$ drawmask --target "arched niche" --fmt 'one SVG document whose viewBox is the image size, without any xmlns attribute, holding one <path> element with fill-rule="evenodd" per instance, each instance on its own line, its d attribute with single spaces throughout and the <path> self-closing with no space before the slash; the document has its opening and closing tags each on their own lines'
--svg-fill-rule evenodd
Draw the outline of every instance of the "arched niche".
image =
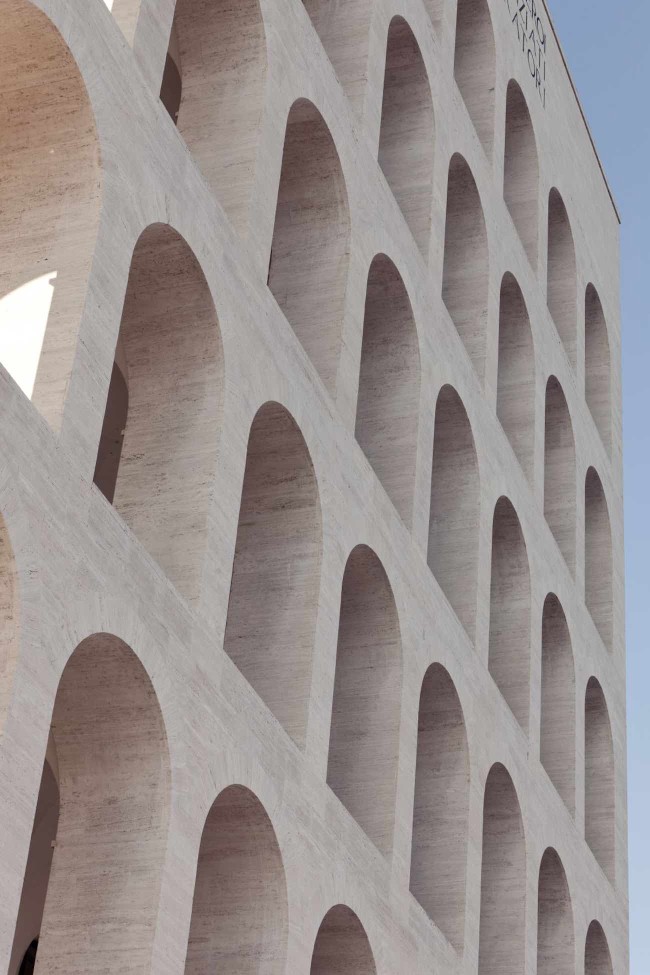
<svg viewBox="0 0 650 975">
<path fill-rule="evenodd" d="M 606 498 L 599 476 L 592 466 L 587 473 L 585 484 L 585 601 L 606 647 L 610 652 L 613 648 L 613 563 L 611 526 Z"/>
<path fill-rule="evenodd" d="M 254 181 L 267 69 L 266 46 L 264 24 L 258 0 L 210 0 L 177 0 L 169 55 L 181 79 L 182 94 L 176 123 L 203 174 L 237 230 L 244 236 L 248 228 L 249 209 Z"/>
<path fill-rule="evenodd" d="M 57 433 L 60 427 L 85 301 L 99 219 L 101 199 L 101 173 L 99 145 L 91 102 L 73 56 L 50 19 L 28 0 L 8 0 L 3 4 L 2 22 L 4 57 L 0 66 L 0 83 L 4 96 L 2 135 L 2 179 L 0 183 L 0 251 L 3 257 L 0 273 L 0 362 Z"/>
<path fill-rule="evenodd" d="M 569 888 L 561 861 L 555 850 L 548 848 L 544 854 L 540 865 L 538 887 L 537 975 L 575 975 L 574 919 Z"/>
<path fill-rule="evenodd" d="M 417 332 L 409 297 L 398 271 L 389 258 L 382 254 L 375 257 L 370 268 L 367 286 L 355 434 L 359 443 L 406 525 L 411 526 L 415 474 L 416 470 L 420 391 L 420 358 Z"/>
<path fill-rule="evenodd" d="M 607 324 L 600 299 L 594 286 L 590 284 L 586 289 L 585 302 L 585 368 L 586 400 L 602 441 L 607 450 L 611 450 L 612 405 L 611 400 L 611 358 Z"/>
<path fill-rule="evenodd" d="M 154 224 L 141 235 L 134 250 L 95 471 L 95 481 L 170 580 L 190 602 L 197 602 L 200 594 L 211 486 L 216 468 L 223 399 L 223 356 L 217 316 L 211 294 L 197 259 L 182 238 L 168 225 Z"/>
<path fill-rule="evenodd" d="M 526 857 L 524 829 L 518 798 L 509 773 L 501 764 L 492 766 L 486 783 L 484 802 L 478 975 L 517 975 L 524 971 L 525 945 Z"/>
<path fill-rule="evenodd" d="M 185 975 L 203 975 L 207 972 L 218 972 L 222 975 L 285 975 L 288 932 L 288 913 L 286 884 L 282 856 L 271 821 L 255 795 L 243 786 L 233 785 L 224 790 L 214 802 L 206 820 L 200 844 L 185 969 Z"/>
<path fill-rule="evenodd" d="M 547 302 L 569 360 L 575 369 L 577 359 L 577 272 L 574 239 L 567 211 L 563 200 L 557 189 L 553 188 L 550 192 L 548 206 L 548 254 L 547 277 Z"/>
<path fill-rule="evenodd" d="M 536 141 L 530 113 L 523 93 L 516 81 L 512 80 L 508 84 L 506 99 L 504 171 L 504 198 L 526 253 L 533 268 L 537 267 L 538 245 L 539 167 Z"/>
<path fill-rule="evenodd" d="M 360 921 L 351 909 L 341 904 L 332 908 L 323 919 L 315 942 L 310 971 L 310 975 L 377 975 L 373 954 L 365 931 Z"/>
<path fill-rule="evenodd" d="M 309 452 L 298 426 L 288 412 L 277 403 L 269 402 L 256 413 L 249 436 L 224 647 L 229 656 L 299 747 L 304 746 L 312 671 L 312 658 L 320 585 L 322 530 L 318 487 Z"/>
<path fill-rule="evenodd" d="M 570 634 L 561 604 L 555 595 L 551 594 L 545 600 L 542 621 L 542 675 L 540 752 L 541 762 L 572 816 L 575 811 L 575 763 L 576 741 L 575 702 L 575 672 Z"/>
<path fill-rule="evenodd" d="M 350 240 L 350 220 L 346 187 L 336 147 L 323 118 L 312 103 L 302 99 L 294 103 L 288 117 L 269 269 L 268 284 L 282 310 L 330 393 L 335 392 L 347 282 Z"/>
<path fill-rule="evenodd" d="M 456 949 L 462 951 L 464 938 L 469 794 L 469 760 L 465 722 L 459 698 L 448 672 L 438 663 L 428 669 L 423 682 L 420 696 L 410 882 L 410 890 L 434 922 Z"/>
<path fill-rule="evenodd" d="M 373 0 L 348 0 L 344 3 L 333 3 L 329 0 L 303 0 L 305 8 L 310 18 L 355 113 L 360 117 L 363 111 L 368 81 L 368 65 L 370 26 L 373 8 Z"/>
<path fill-rule="evenodd" d="M 379 147 L 379 164 L 424 258 L 428 258 L 431 224 L 434 145 L 435 125 L 430 83 L 418 44 L 409 26 L 402 17 L 393 17 L 388 30 L 382 112 Z"/>
<path fill-rule="evenodd" d="M 519 285 L 512 274 L 507 273 L 502 280 L 500 300 L 498 376 L 497 397 L 497 415 L 524 472 L 531 482 L 533 477 L 535 437 L 535 369 L 534 346 L 528 311 Z"/>
<path fill-rule="evenodd" d="M 493 26 L 487 0 L 458 0 L 454 68 L 455 79 L 481 143 L 490 160 L 493 150 L 495 105 L 494 95 L 496 83 L 496 53 Z"/>
<path fill-rule="evenodd" d="M 595 677 L 588 681 L 585 700 L 585 837 L 596 858 L 611 883 L 615 882 L 615 772 L 612 733 L 607 705 L 601 686 Z"/>
<path fill-rule="evenodd" d="M 111 958 L 112 969 L 139 975 L 150 963 L 167 841 L 170 783 L 169 755 L 162 716 L 151 681 L 136 655 L 117 637 L 98 633 L 80 643 L 62 673 L 51 720 L 60 795 L 58 829 L 53 821 L 50 831 L 57 832 L 53 854 L 39 833 L 44 820 L 35 823 L 30 858 L 38 852 L 42 858 L 35 875 L 47 870 L 47 858 L 52 857 L 38 946 L 37 971 L 85 975 L 96 968 L 97 957 Z M 40 795 L 47 794 L 48 817 L 56 819 L 56 783 L 48 779 L 53 767 L 47 763 Z M 38 929 L 37 918 L 32 916 L 33 932 Z"/>
<path fill-rule="evenodd" d="M 592 921 L 589 927 L 585 944 L 584 975 L 613 975 L 613 968 L 607 939 L 601 925 L 596 921 Z"/>
<path fill-rule="evenodd" d="M 352 550 L 343 576 L 327 777 L 328 784 L 382 854 L 389 855 L 392 850 L 397 778 L 402 672 L 401 638 L 397 610 L 388 578 L 377 556 L 366 546 L 361 545 Z"/>
<path fill-rule="evenodd" d="M 575 443 L 571 418 L 565 396 L 558 380 L 553 376 L 548 379 L 546 391 L 545 421 L 544 488 L 544 511 L 546 519 L 569 569 L 573 573 L 575 569 L 576 521 L 576 466 Z"/>
<path fill-rule="evenodd" d="M 436 409 L 431 487 L 431 499 L 428 550 L 428 565 L 471 639 L 474 639 L 476 619 L 480 500 L 480 479 L 474 439 L 469 419 L 459 396 L 451 386 L 444 386 L 439 394 Z"/>
<path fill-rule="evenodd" d="M 530 609 L 531 597 L 530 572 L 526 544 L 518 517 L 510 501 L 502 496 L 496 505 L 493 519 L 492 542 L 489 648 L 489 671 L 511 710 L 526 733 L 528 729 L 530 696 Z"/>
<path fill-rule="evenodd" d="M 489 271 L 487 231 L 479 193 L 469 166 L 460 155 L 456 153 L 450 163 L 448 183 L 442 297 L 480 379 L 484 378 L 485 365 Z"/>
</svg>

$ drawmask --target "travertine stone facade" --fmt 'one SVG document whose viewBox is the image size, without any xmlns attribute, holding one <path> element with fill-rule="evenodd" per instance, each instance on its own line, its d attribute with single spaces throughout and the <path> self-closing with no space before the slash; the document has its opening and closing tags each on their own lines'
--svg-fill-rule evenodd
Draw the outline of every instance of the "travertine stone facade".
<svg viewBox="0 0 650 975">
<path fill-rule="evenodd" d="M 0 613 L 0 972 L 52 975 L 626 975 L 628 959 L 618 217 L 542 0 L 112 0 L 2 0 L 0 227 Z"/>
</svg>

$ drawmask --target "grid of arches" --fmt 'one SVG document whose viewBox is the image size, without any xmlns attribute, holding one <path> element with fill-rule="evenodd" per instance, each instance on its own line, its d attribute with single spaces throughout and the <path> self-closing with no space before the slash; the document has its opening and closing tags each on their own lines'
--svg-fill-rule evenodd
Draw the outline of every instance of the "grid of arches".
<svg viewBox="0 0 650 975">
<path fill-rule="evenodd" d="M 197 258 L 169 226 L 145 229 L 134 251 L 94 480 L 188 601 L 197 599 L 208 505 L 207 487 L 216 456 L 224 370 L 217 315 Z M 308 448 L 296 422 L 279 403 L 269 403 L 253 419 L 248 444 L 225 642 L 225 649 L 297 745 L 304 744 L 320 571 L 321 527 L 319 491 Z M 327 782 L 382 854 L 391 853 L 397 772 L 401 661 L 400 623 L 389 579 L 375 553 L 363 545 L 352 551 L 343 574 Z M 268 282 L 327 388 L 335 388 L 351 235 L 345 183 L 334 141 L 315 105 L 300 99 L 288 115 Z M 105 659 L 142 703 L 145 774 L 150 790 L 146 837 L 127 831 L 114 869 L 144 843 L 155 847 L 140 890 L 143 917 L 134 917 L 134 959 L 147 957 L 148 905 L 160 882 L 164 797 L 168 784 L 161 719 L 145 674 L 130 650 L 104 635 L 77 649 L 61 682 L 56 758 L 46 758 L 41 792 L 57 842 L 45 889 L 41 956 L 54 965 L 71 932 L 47 919 L 65 908 L 65 876 L 90 877 L 103 840 L 72 851 L 64 838 L 80 834 L 62 790 L 88 767 L 71 743 L 92 723 L 81 696 L 98 676 L 88 662 L 99 645 Z M 420 396 L 419 342 L 408 292 L 395 264 L 382 253 L 368 269 L 355 436 L 406 525 L 412 517 Z M 448 672 L 434 663 L 423 679 L 418 724 L 411 891 L 454 946 L 463 945 L 466 847 L 448 827 L 467 816 L 469 783 L 466 732 L 461 704 Z M 239 912 L 250 911 L 251 878 L 243 871 L 218 904 L 213 897 L 220 857 L 247 850 L 240 823 L 249 823 L 269 873 L 259 930 L 252 924 L 250 952 L 281 972 L 284 948 L 277 938 L 287 912 L 279 851 L 268 816 L 253 795 L 235 785 L 214 802 L 200 847 L 187 972 L 237 951 L 228 941 Z M 471 639 L 475 636 L 481 474 L 470 419 L 455 388 L 445 385 L 435 407 L 428 565 Z M 562 386 L 553 375 L 546 382 L 544 513 L 570 570 L 576 569 L 576 508 L 585 501 L 585 599 L 607 648 L 612 649 L 612 554 L 608 507 L 601 479 L 591 466 L 578 493 L 573 425 Z M 417 41 L 403 18 L 389 24 L 379 162 L 421 252 L 427 254 L 431 215 L 431 169 L 426 150 L 435 135 L 431 94 Z M 493 515 L 489 670 L 523 731 L 529 732 L 531 589 L 524 533 L 511 501 L 500 498 Z M 465 159 L 455 154 L 449 168 L 443 299 L 480 377 L 485 369 L 485 323 L 488 283 L 487 238 L 478 189 Z M 505 910 L 517 917 L 522 876 L 502 877 L 500 862 L 521 867 L 524 836 L 516 792 L 506 768 L 495 766 L 485 785 L 480 970 L 487 975 L 517 964 L 524 938 L 518 922 L 504 945 L 495 926 Z M 205 127 L 191 116 L 222 83 L 192 64 L 191 21 L 180 2 L 174 24 L 178 109 L 171 112 L 235 225 L 243 228 L 250 199 L 253 122 L 249 117 L 227 145 L 236 156 L 221 160 L 199 142 Z M 542 619 L 542 702 L 541 761 L 570 812 L 575 812 L 575 769 L 565 744 L 576 738 L 575 689 L 569 629 L 558 598 L 549 594 Z M 497 414 L 526 475 L 532 477 L 534 444 L 533 335 L 520 288 L 511 274 L 502 281 Z M 614 773 L 611 728 L 602 686 L 594 676 L 584 690 L 585 836 L 607 876 L 614 882 Z M 551 190 L 548 207 L 548 306 L 573 367 L 577 352 L 575 249 L 567 210 L 557 190 Z M 536 261 L 536 209 L 522 190 L 535 168 L 534 135 L 521 90 L 510 82 L 504 196 L 531 263 Z M 538 968 L 558 972 L 569 956 L 570 898 L 562 864 L 551 849 L 540 863 Z M 585 295 L 586 398 L 606 447 L 609 443 L 611 414 L 608 330 L 599 296 L 591 284 Z M 459 3 L 456 78 L 483 146 L 492 152 L 489 100 L 472 79 L 472 46 L 488 29 L 480 3 Z M 372 952 L 358 917 L 341 904 L 325 917 L 316 941 L 312 972 L 326 972 L 345 944 L 355 972 L 374 971 Z M 250 41 L 251 90 L 261 94 L 264 72 L 262 23 L 256 3 L 249 3 Z M 118 748 L 105 781 L 87 784 L 106 800 L 135 772 Z M 185 450 L 199 445 L 203 466 L 193 469 L 191 489 L 200 518 L 184 524 Z M 596 921 L 585 939 L 589 971 L 606 972 L 607 942 Z M 404 165 L 403 92 L 415 93 L 413 166 Z M 189 323 L 181 339 L 151 329 L 170 306 Z M 241 20 L 228 29 L 217 32 L 225 51 L 208 59 L 227 72 Z M 152 415 L 144 408 L 151 389 L 174 391 L 167 414 Z M 111 700 L 92 740 L 101 752 L 116 721 Z M 112 952 L 115 934 L 101 917 L 95 943 Z M 465 31 L 466 10 L 483 17 L 481 30 Z M 317 226 L 312 218 L 315 182 L 320 194 Z M 35 255 L 18 256 L 20 279 Z M 227 4 L 211 8 L 216 19 L 234 9 Z M 96 167 L 95 145 L 82 150 Z M 327 296 L 324 309 L 305 295 Z M 237 110 L 215 105 L 230 120 Z M 511 848 L 502 849 L 505 822 Z M 295 254 L 310 257 L 297 269 Z"/>
</svg>

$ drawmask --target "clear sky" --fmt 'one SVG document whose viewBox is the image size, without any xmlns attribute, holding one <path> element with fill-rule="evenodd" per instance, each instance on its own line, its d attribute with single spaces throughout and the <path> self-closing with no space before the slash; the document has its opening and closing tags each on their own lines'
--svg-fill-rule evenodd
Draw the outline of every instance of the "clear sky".
<svg viewBox="0 0 650 975">
<path fill-rule="evenodd" d="M 622 286 L 627 597 L 629 806 L 631 929 L 631 975 L 650 975 L 650 657 L 647 651 L 650 628 L 650 573 L 647 562 L 650 549 L 650 437 L 647 430 L 650 419 L 650 343 L 646 291 L 650 277 L 649 231 L 650 227 L 650 81 L 647 73 L 650 59 L 650 0 L 547 0 L 622 218 Z"/>
</svg>

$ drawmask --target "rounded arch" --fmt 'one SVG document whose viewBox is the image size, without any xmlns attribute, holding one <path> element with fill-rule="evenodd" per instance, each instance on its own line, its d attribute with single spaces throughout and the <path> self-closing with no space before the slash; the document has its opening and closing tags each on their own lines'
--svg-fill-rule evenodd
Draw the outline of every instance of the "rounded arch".
<svg viewBox="0 0 650 975">
<path fill-rule="evenodd" d="M 224 378 L 223 354 L 217 315 L 209 288 L 196 257 L 182 237 L 167 224 L 153 224 L 142 233 L 134 249 L 95 471 L 95 482 L 181 593 L 192 603 L 200 597 L 211 485 L 215 473 L 221 421 Z"/>
<path fill-rule="evenodd" d="M 376 968 L 372 950 L 363 926 L 355 913 L 345 905 L 339 904 L 332 908 L 326 915 L 321 924 L 315 942 L 310 971 L 310 975 L 371 975 L 376 975 Z"/>
<path fill-rule="evenodd" d="M 569 360 L 575 369 L 577 359 L 577 270 L 574 240 L 570 222 L 564 202 L 558 190 L 554 187 L 550 192 L 548 204 L 548 253 L 547 276 L 547 302 Z"/>
<path fill-rule="evenodd" d="M 615 769 L 612 732 L 607 704 L 601 685 L 593 676 L 588 682 L 585 699 L 585 838 L 601 867 L 612 884 L 615 880 Z"/>
<path fill-rule="evenodd" d="M 556 850 L 550 848 L 545 851 L 540 865 L 538 887 L 538 927 L 537 950 L 537 975 L 574 975 L 575 965 L 574 921 L 570 893 L 564 869 Z"/>
<path fill-rule="evenodd" d="M 389 855 L 392 850 L 397 780 L 402 673 L 402 649 L 398 614 L 389 580 L 381 563 L 373 551 L 365 545 L 359 545 L 350 553 L 343 577 L 327 776 L 328 784 L 382 854 Z"/>
<path fill-rule="evenodd" d="M 246 233 L 255 172 L 267 67 L 265 30 L 259 0 L 213 0 L 209 4 L 198 0 L 177 0 L 169 56 L 181 79 L 182 91 L 178 110 L 177 125 L 200 168 L 237 230 Z"/>
<path fill-rule="evenodd" d="M 350 219 L 346 186 L 336 146 L 321 115 L 311 102 L 300 98 L 292 107 L 288 115 L 268 278 L 269 287 L 329 392 L 335 392 L 347 282 L 350 241 Z"/>
<path fill-rule="evenodd" d="M 542 673 L 540 751 L 541 761 L 555 787 L 571 814 L 575 814 L 575 762 L 576 740 L 575 701 L 575 673 L 572 644 L 564 612 L 559 599 L 553 594 L 548 594 L 544 604 L 542 622 Z"/>
<path fill-rule="evenodd" d="M 249 436 L 224 645 L 226 652 L 299 747 L 304 746 L 312 672 L 312 658 L 320 583 L 322 528 L 318 486 L 308 448 L 294 419 L 279 403 L 269 402 L 256 413 Z"/>
<path fill-rule="evenodd" d="M 511 777 L 503 765 L 495 763 L 486 780 L 484 801 L 479 948 L 478 975 L 514 975 L 524 970 L 525 944 L 526 857 L 524 829 L 518 798 Z"/>
<path fill-rule="evenodd" d="M 593 619 L 607 649 L 611 652 L 613 648 L 613 562 L 611 526 L 607 502 L 601 481 L 595 469 L 591 467 L 587 472 L 585 484 L 585 601 Z"/>
<path fill-rule="evenodd" d="M 458 0 L 456 30 L 454 73 L 456 81 L 479 139 L 488 157 L 491 158 L 493 149 L 495 104 L 494 94 L 496 85 L 496 52 L 493 25 L 487 0 Z"/>
<path fill-rule="evenodd" d="M 201 975 L 209 971 L 217 971 L 222 975 L 256 975 L 263 970 L 266 975 L 282 975 L 285 971 L 288 934 L 287 890 L 282 856 L 272 824 L 263 806 L 250 790 L 240 785 L 231 785 L 222 791 L 212 806 L 206 820 L 199 849 L 191 921 L 184 975 Z"/>
<path fill-rule="evenodd" d="M 348 0 L 343 4 L 332 4 L 330 0 L 303 0 L 304 5 L 341 84 L 356 114 L 360 117 L 363 111 L 368 82 L 368 66 L 370 27 L 373 8 L 373 0 Z"/>
<path fill-rule="evenodd" d="M 511 710 L 525 732 L 528 731 L 530 696 L 530 612 L 531 596 L 530 573 L 526 543 L 516 511 L 508 499 L 502 496 L 495 506 L 492 534 L 491 584 L 489 642 L 489 671 Z"/>
<path fill-rule="evenodd" d="M 471 639 L 474 639 L 476 619 L 480 500 L 480 479 L 475 444 L 470 422 L 461 399 L 453 388 L 447 385 L 443 387 L 438 396 L 435 420 L 428 550 L 428 565 Z"/>
<path fill-rule="evenodd" d="M 481 201 L 476 183 L 468 165 L 462 156 L 455 154 L 450 163 L 448 182 L 442 296 L 447 309 L 481 381 L 484 377 L 486 348 L 488 292 L 489 284 L 489 262 L 487 232 Z"/>
<path fill-rule="evenodd" d="M 102 176 L 98 136 L 89 96 L 73 55 L 51 20 L 29 0 L 6 0 L 2 16 L 4 50 L 12 53 L 0 64 L 0 82 L 4 94 L 2 179 L 0 183 L 0 251 L 3 257 L 0 273 L 0 361 L 55 431 L 59 430 L 74 359 L 99 221 Z"/>
<path fill-rule="evenodd" d="M 594 920 L 590 925 L 588 930 L 585 944 L 584 975 L 613 975 L 613 968 L 607 938 L 599 922 Z"/>
<path fill-rule="evenodd" d="M 504 198 L 526 253 L 533 268 L 537 267 L 538 245 L 539 179 L 539 163 L 534 129 L 526 100 L 520 87 L 516 81 L 510 80 L 507 88 L 506 103 L 504 167 Z"/>
<path fill-rule="evenodd" d="M 420 361 L 418 337 L 409 297 L 398 270 L 386 254 L 375 257 L 370 267 L 367 286 L 355 434 L 361 447 L 405 523 L 411 526 L 417 454 L 420 396 Z"/>
<path fill-rule="evenodd" d="M 576 461 L 575 444 L 572 421 L 563 389 L 555 376 L 551 376 L 547 382 L 545 410 L 544 498 L 544 514 L 570 572 L 575 573 L 576 517 Z"/>
<path fill-rule="evenodd" d="M 468 821 L 469 807 L 469 757 L 465 721 L 460 701 L 451 677 L 439 663 L 429 667 L 422 684 L 419 709 L 410 882 L 410 890 L 434 922 L 457 950 L 462 950 L 464 941 Z"/>
<path fill-rule="evenodd" d="M 379 150 L 379 164 L 421 252 L 426 260 L 429 250 L 431 223 L 435 126 L 431 88 L 425 65 L 416 39 L 410 27 L 402 17 L 396 16 L 391 20 L 388 31 Z"/>
<path fill-rule="evenodd" d="M 114 965 L 126 973 L 143 971 L 150 962 L 167 840 L 170 787 L 169 753 L 162 715 L 151 680 L 135 653 L 117 637 L 102 633 L 88 637 L 76 648 L 63 671 L 55 701 L 52 722 L 61 804 L 38 947 L 38 964 L 41 971 L 65 971 L 77 975 L 93 971 L 98 955 L 111 958 Z M 78 896 L 83 891 L 101 890 L 101 896 Z"/>
<path fill-rule="evenodd" d="M 497 415 L 521 466 L 528 479 L 532 481 L 534 466 L 535 428 L 535 365 L 533 337 L 528 312 L 522 292 L 514 276 L 508 272 L 502 279 L 500 298 L 498 377 L 497 394 Z"/>
<path fill-rule="evenodd" d="M 607 450 L 611 450 L 612 405 L 611 400 L 611 357 L 607 324 L 599 296 L 594 286 L 589 283 L 585 294 L 585 368 L 586 400 L 602 441 Z"/>
</svg>

